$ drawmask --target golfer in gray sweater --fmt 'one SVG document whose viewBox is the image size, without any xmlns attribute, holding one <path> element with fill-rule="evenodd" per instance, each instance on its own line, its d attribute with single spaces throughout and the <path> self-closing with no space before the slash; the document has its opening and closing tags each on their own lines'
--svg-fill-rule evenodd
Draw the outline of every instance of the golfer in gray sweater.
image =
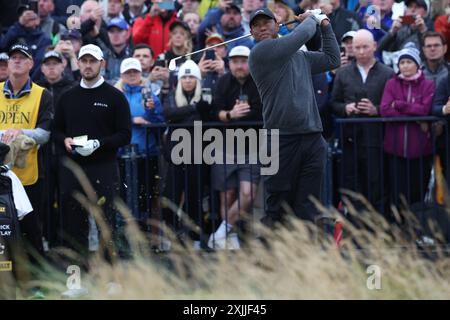
<svg viewBox="0 0 450 320">
<path fill-rule="evenodd" d="M 311 75 L 338 68 L 340 64 L 340 50 L 330 23 L 326 15 L 307 12 L 295 18 L 301 22 L 290 34 L 280 38 L 278 34 L 278 24 L 272 12 L 265 7 L 254 11 L 250 18 L 250 27 L 252 35 L 257 43 L 252 50 L 249 59 L 250 72 L 256 84 L 263 103 L 263 117 L 265 129 L 279 129 L 279 168 L 278 173 L 265 177 L 265 207 L 266 215 L 262 222 L 271 225 L 282 220 L 282 203 L 286 202 L 299 218 L 314 221 L 317 213 L 313 204 L 307 197 L 312 196 L 320 200 L 322 183 L 325 167 L 327 145 L 321 134 L 322 126 L 318 108 L 315 99 Z M 323 51 L 313 52 L 299 50 L 315 33 L 319 24 L 321 28 Z"/>
</svg>

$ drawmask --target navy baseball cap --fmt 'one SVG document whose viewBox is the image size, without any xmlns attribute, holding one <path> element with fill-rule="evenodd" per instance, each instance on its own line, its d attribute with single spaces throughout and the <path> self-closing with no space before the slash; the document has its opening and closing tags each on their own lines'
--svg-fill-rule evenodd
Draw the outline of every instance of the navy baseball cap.
<svg viewBox="0 0 450 320">
<path fill-rule="evenodd" d="M 76 29 L 69 29 L 71 30 L 66 30 L 61 33 L 60 38 L 62 40 L 68 40 L 72 39 L 81 40 L 82 38 L 81 32 Z"/>
<path fill-rule="evenodd" d="M 128 30 L 129 28 L 128 24 L 124 19 L 120 18 L 114 18 L 112 19 L 111 19 L 107 26 L 107 28 L 108 30 L 113 27 L 116 27 L 123 30 Z"/>
<path fill-rule="evenodd" d="M 27 45 L 18 43 L 20 44 L 15 44 L 9 49 L 8 54 L 10 57 L 13 53 L 17 52 L 20 52 L 26 56 L 31 59 L 33 59 L 33 57 L 31 51 Z"/>
<path fill-rule="evenodd" d="M 259 8 L 252 12 L 250 16 L 249 23 L 250 27 L 252 24 L 254 19 L 259 16 L 264 16 L 273 19 L 276 23 L 276 19 L 275 17 L 271 10 L 267 8 Z"/>
<path fill-rule="evenodd" d="M 63 58 L 61 54 L 58 52 L 53 50 L 51 51 L 46 52 L 42 61 L 43 63 L 52 58 L 57 60 L 62 63 L 63 62 Z"/>
</svg>

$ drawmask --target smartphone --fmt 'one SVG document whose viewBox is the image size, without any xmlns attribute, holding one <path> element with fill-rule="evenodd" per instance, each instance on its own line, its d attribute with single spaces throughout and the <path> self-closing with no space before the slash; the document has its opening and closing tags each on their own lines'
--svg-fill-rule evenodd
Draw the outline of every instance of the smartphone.
<svg viewBox="0 0 450 320">
<path fill-rule="evenodd" d="M 205 60 L 215 60 L 215 51 L 211 49 L 212 50 L 207 50 L 205 53 Z"/>
<path fill-rule="evenodd" d="M 71 144 L 72 151 L 73 150 L 74 150 L 79 147 L 84 147 L 81 145 Z"/>
<path fill-rule="evenodd" d="M 341 54 L 346 55 L 346 48 L 343 46 L 341 46 L 340 49 Z"/>
<path fill-rule="evenodd" d="M 174 2 L 172 1 L 165 1 L 157 3 L 159 8 L 162 10 L 174 10 L 175 8 Z"/>
<path fill-rule="evenodd" d="M 164 60 L 158 60 L 154 63 L 154 67 L 158 67 L 156 66 L 164 68 L 166 67 L 166 61 Z"/>
<path fill-rule="evenodd" d="M 30 0 L 29 3 L 29 10 L 30 10 L 36 13 L 37 15 L 38 11 L 38 1 L 36 0 Z"/>
<path fill-rule="evenodd" d="M 356 105 L 363 99 L 367 99 L 368 98 L 367 93 L 364 89 L 363 91 L 357 92 L 355 101 Z"/>
<path fill-rule="evenodd" d="M 415 16 L 411 15 L 401 16 L 402 25 L 411 25 L 415 23 Z"/>
<path fill-rule="evenodd" d="M 202 88 L 202 100 L 210 104 L 212 103 L 212 93 L 211 88 Z"/>
<path fill-rule="evenodd" d="M 248 103 L 248 96 L 244 94 L 240 94 L 242 95 L 239 95 L 239 101 L 243 103 Z"/>
<path fill-rule="evenodd" d="M 144 105 L 144 109 L 150 109 L 147 106 L 148 103 L 151 98 L 152 100 L 152 92 L 150 87 L 144 87 L 141 92 Z"/>
</svg>

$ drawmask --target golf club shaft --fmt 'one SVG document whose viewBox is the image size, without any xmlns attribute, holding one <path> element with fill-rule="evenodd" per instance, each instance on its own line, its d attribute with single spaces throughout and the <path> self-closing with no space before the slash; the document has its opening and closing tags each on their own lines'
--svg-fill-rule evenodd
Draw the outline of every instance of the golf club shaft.
<svg viewBox="0 0 450 320">
<path fill-rule="evenodd" d="M 175 58 L 172 60 L 177 60 L 182 58 L 185 57 L 192 55 L 208 50 L 212 49 L 219 46 L 226 45 L 229 43 L 233 42 L 238 40 L 247 38 L 251 36 L 251 34 L 247 34 L 224 42 L 213 45 L 209 47 L 198 50 Z M 279 24 L 280 28 L 282 26 L 285 26 L 298 22 L 297 20 L 293 20 L 282 24 Z"/>
</svg>

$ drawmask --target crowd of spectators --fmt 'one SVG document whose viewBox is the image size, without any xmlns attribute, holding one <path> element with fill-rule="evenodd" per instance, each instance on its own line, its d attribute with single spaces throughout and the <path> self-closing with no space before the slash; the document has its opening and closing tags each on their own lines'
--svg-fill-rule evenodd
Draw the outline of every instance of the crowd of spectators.
<svg viewBox="0 0 450 320">
<path fill-rule="evenodd" d="M 336 179 L 334 189 L 347 188 L 363 193 L 377 209 L 387 206 L 400 193 L 405 194 L 410 203 L 422 201 L 429 179 L 434 151 L 444 155 L 449 145 L 442 128 L 450 111 L 449 53 L 447 46 L 450 36 L 450 1 L 395 0 L 271 0 L 180 0 L 174 1 L 118 0 L 100 1 L 32 0 L 26 1 L 1 1 L 0 80 L 5 81 L 3 95 L 15 98 L 32 93 L 27 86 L 39 85 L 52 95 L 52 114 L 58 114 L 64 92 L 83 83 L 79 62 L 80 49 L 86 45 L 94 45 L 102 49 L 104 64 L 101 74 L 105 81 L 118 89 L 129 104 L 132 125 L 131 144 L 148 165 L 140 164 L 139 183 L 148 186 L 143 197 L 148 197 L 150 206 L 140 205 L 139 210 L 146 211 L 146 218 L 174 220 L 176 215 L 161 212 L 160 196 L 164 196 L 186 212 L 195 223 L 203 225 L 207 209 L 204 200 L 207 193 L 217 192 L 219 221 L 205 238 L 190 234 L 197 246 L 224 248 L 229 234 L 232 248 L 239 248 L 237 225 L 241 213 L 250 211 L 259 186 L 258 165 L 175 165 L 169 156 L 173 145 L 165 139 L 175 125 L 186 125 L 189 131 L 194 121 L 214 122 L 246 129 L 245 121 L 262 121 L 262 105 L 256 86 L 249 72 L 248 58 L 255 41 L 250 36 L 226 45 L 219 44 L 250 33 L 249 16 L 255 9 L 266 6 L 272 10 L 279 23 L 285 23 L 307 10 L 320 9 L 329 16 L 337 40 L 341 48 L 341 67 L 330 72 L 313 75 L 313 88 L 324 129 L 323 134 L 330 143 L 337 139 L 343 152 L 342 180 Z M 38 209 L 46 240 L 52 245 L 58 244 L 57 226 L 65 221 L 58 219 L 59 183 L 58 163 L 67 150 L 54 135 L 46 117 L 42 129 L 53 133 L 40 147 L 39 177 L 43 176 L 46 193 Z M 380 134 L 380 124 L 347 125 L 342 131 L 336 130 L 335 118 L 415 117 L 428 115 L 440 116 L 443 120 L 435 125 L 425 122 L 397 122 L 386 124 Z M 18 94 L 8 81 L 16 59 L 27 52 L 33 57 L 29 72 L 31 79 Z M 320 33 L 300 50 L 320 50 Z M 279 37 L 288 36 L 296 24 L 281 26 Z M 185 57 L 191 52 L 215 45 L 213 49 Z M 71 95 L 73 102 L 65 96 L 66 104 L 77 105 L 77 95 Z M 175 70 L 168 70 L 169 61 L 177 57 Z M 130 148 L 121 147 L 117 155 L 119 160 Z M 449 157 L 443 157 L 444 171 L 448 166 Z M 9 130 L 8 124 L 3 122 L 0 129 Z M 72 5 L 79 6 L 79 10 L 66 10 Z M 11 48 L 17 44 L 23 45 L 27 49 Z M 386 185 L 386 191 L 380 191 L 380 184 Z M 158 128 L 144 128 L 158 123 Z M 179 222 L 171 224 L 176 230 Z"/>
</svg>

